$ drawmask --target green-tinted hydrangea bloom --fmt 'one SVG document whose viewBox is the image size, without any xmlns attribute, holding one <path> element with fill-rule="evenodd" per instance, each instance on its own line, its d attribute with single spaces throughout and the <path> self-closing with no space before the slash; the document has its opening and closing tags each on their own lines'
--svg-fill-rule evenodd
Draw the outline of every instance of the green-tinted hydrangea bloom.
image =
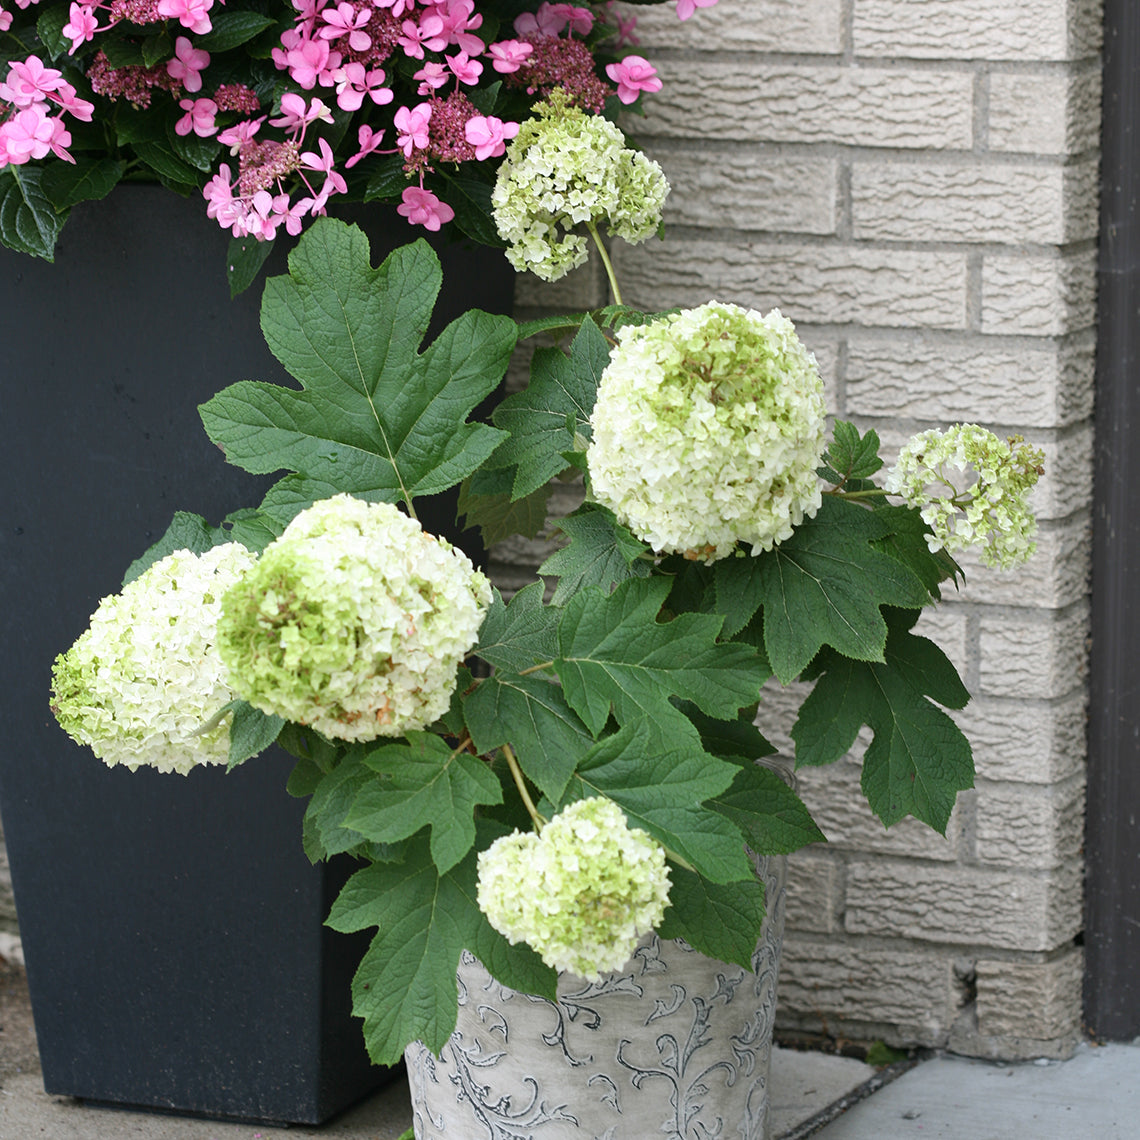
<svg viewBox="0 0 1140 1140">
<path fill-rule="evenodd" d="M 157 562 L 115 595 L 102 599 L 90 625 L 67 653 L 57 657 L 53 669 L 52 708 L 61 726 L 76 742 L 87 745 L 109 766 L 122 764 L 133 770 L 142 764 L 185 774 L 196 765 L 226 763 L 229 749 L 228 719 L 199 735 L 202 726 L 234 698 L 214 642 L 222 596 L 255 562 L 255 556 L 239 544 L 224 544 L 199 555 L 180 549 Z"/>
<path fill-rule="evenodd" d="M 303 511 L 264 552 L 255 569 L 224 597 L 218 646 L 238 694 L 259 709 L 311 727 L 332 738 L 352 741 L 399 735 L 426 726 L 446 711 L 455 685 L 457 664 L 474 644 L 490 599 L 490 585 L 463 553 L 423 531 L 419 524 L 390 504 L 371 504 L 340 494 Z"/>
<path fill-rule="evenodd" d="M 631 957 L 640 937 L 660 923 L 667 905 L 670 882 L 664 852 L 646 832 L 628 827 L 622 810 L 609 799 L 594 797 L 572 804 L 543 827 L 540 835 L 515 833 L 497 840 L 478 859 L 478 902 L 491 924 L 513 943 L 522 940 L 535 949 L 549 966 L 591 979 L 623 966 Z"/>
<path fill-rule="evenodd" d="M 822 498 L 817 470 L 824 446 L 824 393 L 815 362 L 799 340 L 792 324 L 775 309 L 765 316 L 736 306 L 713 302 L 639 327 L 626 327 L 602 377 L 592 418 L 592 438 L 587 455 L 592 496 L 655 550 L 709 560 L 725 557 L 743 540 L 759 553 L 786 539 L 805 516 L 815 515 Z"/>
<path fill-rule="evenodd" d="M 932 552 L 944 547 L 950 554 L 978 545 L 983 564 L 1007 570 L 1029 558 L 1035 551 L 1036 520 L 1028 504 L 1028 495 L 1042 472 L 1043 452 L 1025 444 L 1019 435 L 1002 440 L 992 432 L 975 424 L 961 424 L 944 431 L 930 430 L 915 435 L 900 451 L 898 461 L 888 474 L 884 487 L 917 509 L 934 533 L 926 538 Z"/>
<path fill-rule="evenodd" d="M 605 224 L 608 230 L 634 245 L 657 233 L 669 187 L 660 167 L 644 155 L 627 147 L 623 133 L 609 121 L 569 105 L 558 91 L 547 103 L 538 105 L 539 117 L 522 122 L 518 134 L 508 145 L 492 196 L 493 213 L 500 236 L 510 244 L 505 254 L 518 271 L 531 271 L 544 280 L 555 281 L 588 259 L 588 239 L 575 230 L 583 223 Z"/>
</svg>

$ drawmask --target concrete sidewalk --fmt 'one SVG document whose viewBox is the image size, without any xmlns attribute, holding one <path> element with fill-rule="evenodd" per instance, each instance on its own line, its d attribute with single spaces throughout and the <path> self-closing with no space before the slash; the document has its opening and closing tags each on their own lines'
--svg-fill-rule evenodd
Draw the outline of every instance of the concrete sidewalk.
<svg viewBox="0 0 1140 1140">
<path fill-rule="evenodd" d="M 1099 1047 L 1083 1045 L 1071 1061 L 1001 1065 L 952 1057 L 939 1057 L 879 1073 L 861 1062 L 816 1052 L 774 1049 L 771 1085 L 774 1140 L 1002 1140 L 1131 1140 L 1140 1135 L 1140 1043 Z M 360 1105 L 320 1128 L 300 1127 L 285 1130 L 263 1125 L 238 1124 L 95 1107 L 43 1092 L 30 1009 L 22 970 L 8 967 L 0 980 L 0 1140 L 277 1140 L 397 1140 L 411 1124 L 408 1090 L 402 1077 Z"/>
</svg>

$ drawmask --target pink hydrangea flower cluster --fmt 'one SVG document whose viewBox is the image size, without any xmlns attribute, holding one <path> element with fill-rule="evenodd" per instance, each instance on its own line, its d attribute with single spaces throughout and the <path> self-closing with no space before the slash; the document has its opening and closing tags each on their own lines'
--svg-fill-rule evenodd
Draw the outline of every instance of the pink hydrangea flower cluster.
<svg viewBox="0 0 1140 1140">
<path fill-rule="evenodd" d="M 176 135 L 216 140 L 231 152 L 203 188 L 208 214 L 235 235 L 271 239 L 281 226 L 296 235 L 307 217 L 323 214 L 330 197 L 347 192 L 344 173 L 371 155 L 399 156 L 409 181 L 397 211 L 411 223 L 437 231 L 455 212 L 423 183 L 439 164 L 482 162 L 500 158 L 520 123 L 482 114 L 469 94 L 495 80 L 539 98 L 559 87 L 576 106 L 599 113 L 612 95 L 627 105 L 663 86 L 651 62 L 632 53 L 604 68 L 609 83 L 599 76 L 593 54 L 597 25 L 606 25 L 611 45 L 637 44 L 634 18 L 622 16 L 613 3 L 575 4 L 544 1 L 489 38 L 476 0 L 290 0 L 294 20 L 272 51 L 272 62 L 295 89 L 280 96 L 276 118 L 266 115 L 254 90 L 233 82 L 209 85 L 210 54 L 195 39 L 210 32 L 223 0 L 71 0 L 62 33 L 72 55 L 116 24 L 165 25 L 174 44 L 171 58 L 153 65 L 112 65 L 104 52 L 84 52 L 86 75 L 94 93 L 147 109 L 155 91 L 167 91 L 181 113 L 172 123 Z M 69 161 L 70 137 L 62 113 L 90 121 L 94 108 L 56 71 L 33 55 L 12 67 L 0 91 L 0 166 L 55 155 Z M 358 148 L 341 163 L 320 131 L 338 112 L 373 120 L 354 125 Z M 683 20 L 717 0 L 676 0 L 677 15 Z M 416 97 L 398 99 L 393 80 L 410 72 Z M 0 7 L 0 32 L 11 25 L 13 15 Z M 15 0 L 21 9 L 41 0 Z"/>
<path fill-rule="evenodd" d="M 74 161 L 66 149 L 71 143 L 71 136 L 62 117 L 64 110 L 82 121 L 91 121 L 95 105 L 79 97 L 75 88 L 64 80 L 60 71 L 45 66 L 38 56 L 32 55 L 22 62 L 14 61 L 0 87 L 0 167 L 25 164 L 30 160 L 44 158 L 50 153 L 69 162 Z"/>
</svg>

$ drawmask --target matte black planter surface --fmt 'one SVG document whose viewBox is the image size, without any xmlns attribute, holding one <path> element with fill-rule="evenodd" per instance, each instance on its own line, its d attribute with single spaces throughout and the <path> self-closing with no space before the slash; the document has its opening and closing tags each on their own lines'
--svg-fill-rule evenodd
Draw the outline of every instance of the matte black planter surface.
<svg viewBox="0 0 1140 1140">
<path fill-rule="evenodd" d="M 0 249 L 0 371 L 7 442 L 0 535 L 0 634 L 4 650 L 0 799 L 47 1092 L 100 1101 L 259 1121 L 319 1123 L 366 1094 L 387 1076 L 367 1062 L 359 1023 L 350 1016 L 350 978 L 368 940 L 334 933 L 321 925 L 350 865 L 313 868 L 300 849 L 302 805 L 284 792 L 291 759 L 277 751 L 227 775 L 220 769 L 196 770 L 186 777 L 107 767 L 65 737 L 48 710 L 51 663 L 82 632 L 100 597 L 118 590 L 125 567 L 164 532 L 175 509 L 192 510 L 215 522 L 238 506 L 256 505 L 268 483 L 226 466 L 202 429 L 196 407 L 235 379 L 288 380 L 264 344 L 257 322 L 261 285 L 231 302 L 222 269 L 228 236 L 205 216 L 202 200 L 183 200 L 160 188 L 125 186 L 105 201 L 75 208 L 52 265 Z M 439 324 L 472 306 L 508 312 L 513 275 L 500 253 L 441 246 L 445 282 Z M 373 262 L 421 232 L 369 210 L 388 236 L 371 233 Z M 284 252 L 272 257 L 268 275 L 284 272 Z"/>
</svg>

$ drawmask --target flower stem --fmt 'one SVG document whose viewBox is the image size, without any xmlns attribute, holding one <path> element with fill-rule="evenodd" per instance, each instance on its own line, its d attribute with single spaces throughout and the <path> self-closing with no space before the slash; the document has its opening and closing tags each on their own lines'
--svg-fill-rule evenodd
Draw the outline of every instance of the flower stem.
<svg viewBox="0 0 1140 1140">
<path fill-rule="evenodd" d="M 592 221 L 586 221 L 586 226 L 590 233 L 600 254 L 607 274 L 614 303 L 618 305 L 623 305 L 621 293 L 610 258 L 597 230 L 596 224 Z"/>
<path fill-rule="evenodd" d="M 553 667 L 555 661 L 548 661 L 546 662 L 534 665 L 518 672 L 517 675 L 521 677 Z"/>
<path fill-rule="evenodd" d="M 538 811 L 526 787 L 525 780 L 512 749 L 507 743 L 502 746 L 502 751 L 524 804 L 535 825 L 536 832 L 541 833 L 542 827 L 547 821 Z"/>
</svg>

